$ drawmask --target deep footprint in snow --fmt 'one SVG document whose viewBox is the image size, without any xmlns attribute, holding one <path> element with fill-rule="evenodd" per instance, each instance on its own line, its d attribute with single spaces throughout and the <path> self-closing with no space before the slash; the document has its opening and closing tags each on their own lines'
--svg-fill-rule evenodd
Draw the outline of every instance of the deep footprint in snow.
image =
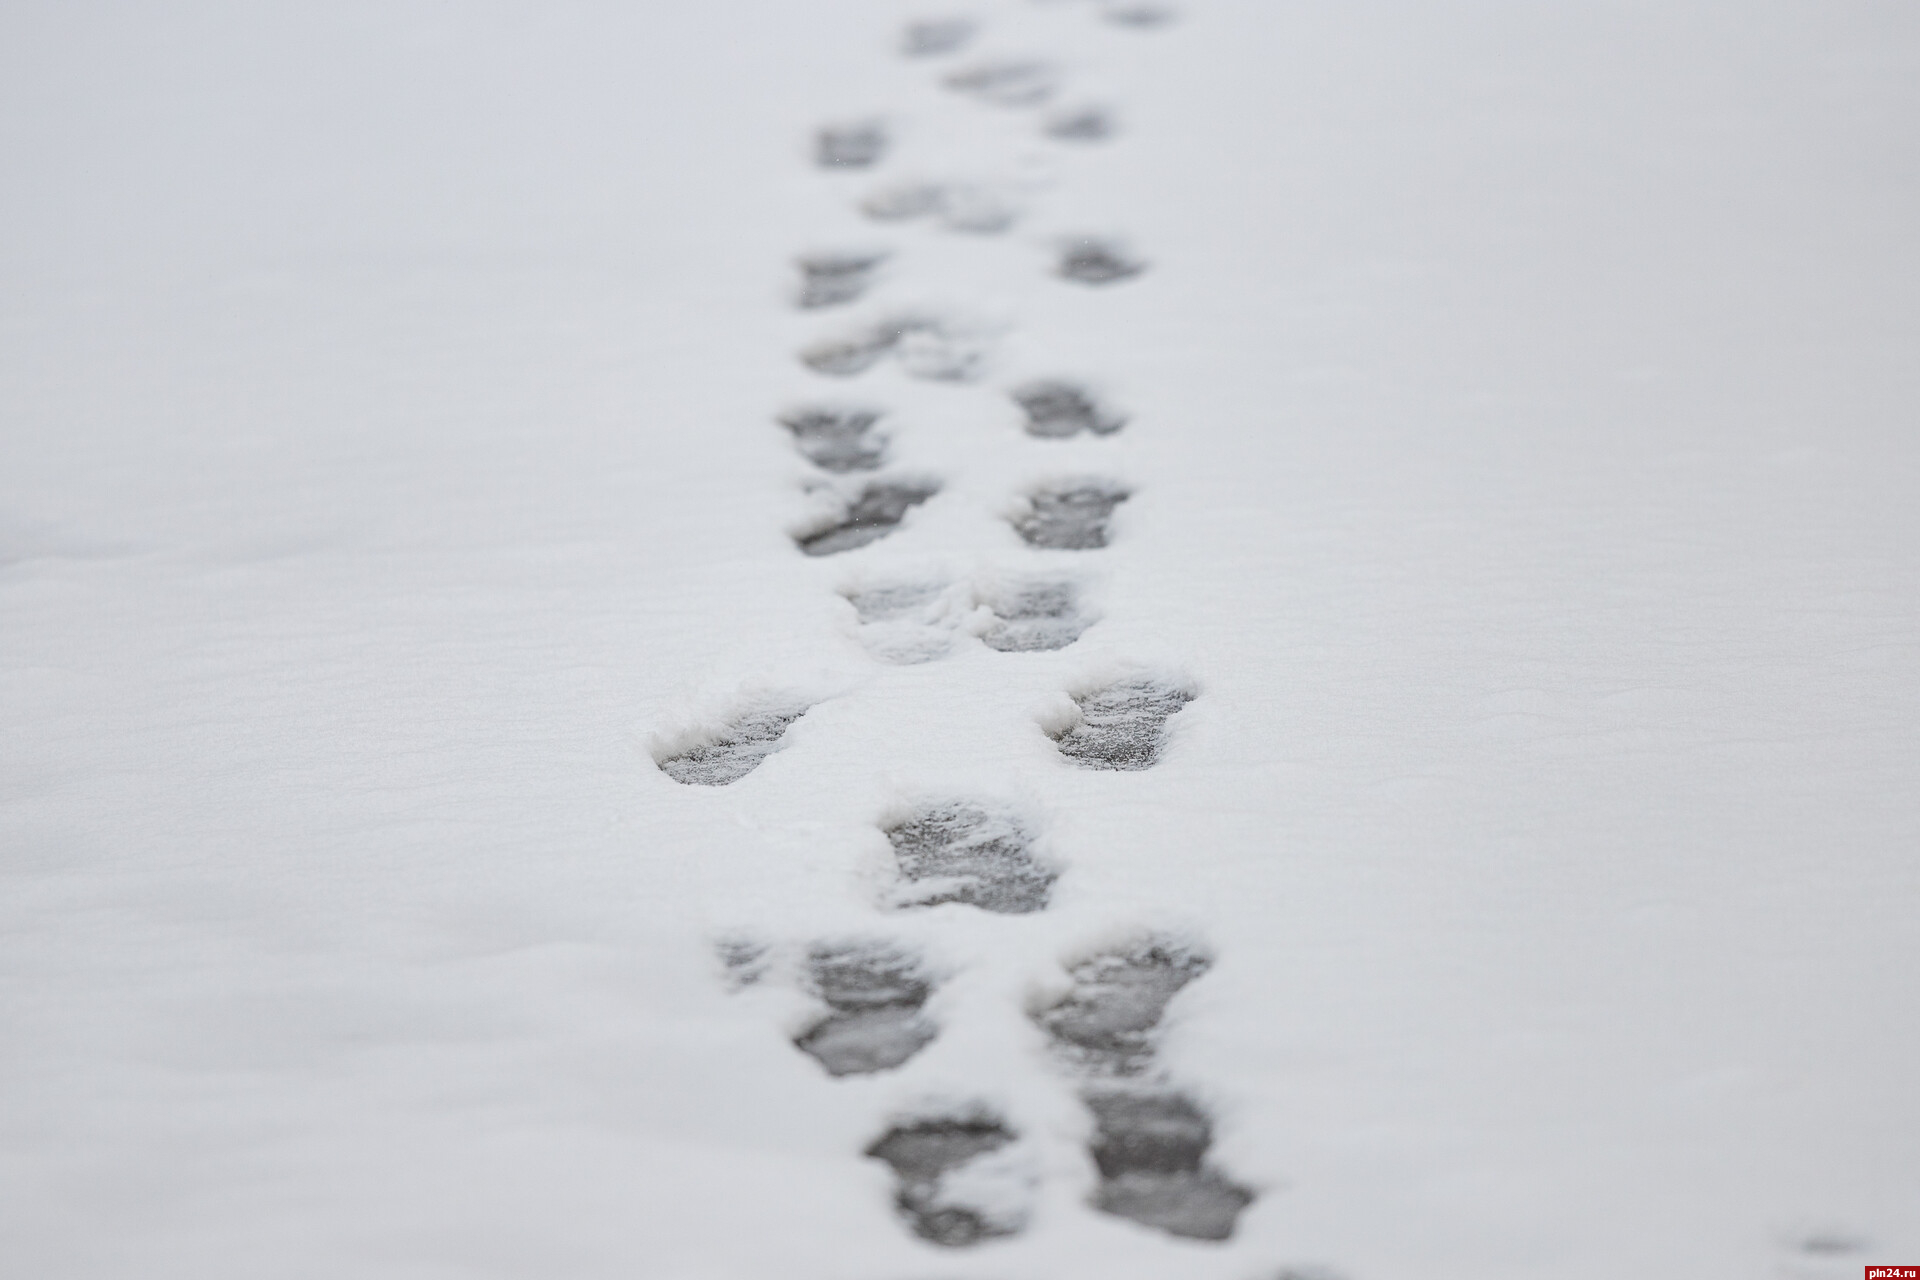
<svg viewBox="0 0 1920 1280">
<path fill-rule="evenodd" d="M 655 760 L 662 772 L 682 784 L 713 786 L 728 785 L 748 775 L 776 749 L 787 728 L 807 712 L 808 706 L 789 704 L 785 706 L 765 707 L 743 712 L 700 741 Z"/>
<path fill-rule="evenodd" d="M 794 1040 L 796 1046 L 816 1059 L 833 1077 L 873 1073 L 902 1065 L 934 1039 L 938 1029 L 920 1012 L 933 989 L 917 958 L 892 944 L 868 942 L 815 946 L 808 958 L 808 980 L 832 1012 Z"/>
<path fill-rule="evenodd" d="M 886 536 L 901 524 L 907 513 L 939 492 L 939 483 L 929 480 L 872 481 L 853 500 L 844 504 L 841 514 L 828 523 L 794 537 L 796 544 L 808 556 L 824 556 L 856 549 Z"/>
<path fill-rule="evenodd" d="M 1165 726 L 1195 695 L 1187 688 L 1145 677 L 1132 677 L 1073 697 L 1080 714 L 1071 725 L 1052 734 L 1062 755 L 1085 768 L 1130 771 L 1149 769 L 1157 762 L 1165 740 Z"/>
<path fill-rule="evenodd" d="M 817 342 L 801 350 L 799 360 L 814 372 L 833 377 L 857 377 L 891 352 L 908 375 L 923 380 L 962 382 L 974 379 L 987 353 L 984 336 L 931 317 L 911 316 L 886 320 L 860 332 Z"/>
<path fill-rule="evenodd" d="M 1116 126 L 1111 114 L 1103 108 L 1089 105 L 1061 109 L 1048 116 L 1043 126 L 1043 132 L 1049 137 L 1062 141 L 1076 143 L 1095 143 L 1107 140 L 1116 132 Z"/>
<path fill-rule="evenodd" d="M 1204 1163 L 1212 1138 L 1212 1124 L 1206 1112 L 1184 1094 L 1166 1087 L 1096 1089 L 1084 1095 L 1097 1126 L 1090 1152 L 1102 1178 L 1094 1200 L 1095 1208 L 1181 1237 L 1221 1241 L 1231 1236 L 1239 1213 L 1254 1200 L 1253 1193 Z"/>
<path fill-rule="evenodd" d="M 1026 509 L 1015 516 L 1011 524 L 1029 546 L 1044 549 L 1079 550 L 1098 549 L 1107 545 L 1109 520 L 1116 507 L 1130 496 L 1129 490 L 1113 482 L 1095 478 L 1057 483 L 1026 494 Z"/>
<path fill-rule="evenodd" d="M 811 462 L 825 471 L 839 474 L 877 469 L 884 460 L 889 437 L 871 431 L 882 415 L 880 411 L 854 408 L 812 407 L 794 410 L 777 419 L 793 435 L 796 449 Z"/>
<path fill-rule="evenodd" d="M 1026 416 L 1025 431 L 1031 436 L 1048 439 L 1066 439 L 1083 431 L 1096 436 L 1112 435 L 1126 425 L 1127 417 L 1100 406 L 1085 388 L 1070 382 L 1049 379 L 1031 382 L 1015 389 L 1011 394 Z"/>
<path fill-rule="evenodd" d="M 998 234 L 1008 229 L 1017 218 L 1019 210 L 1012 198 L 991 186 L 961 183 L 910 182 L 876 190 L 861 203 L 861 211 L 875 221 L 895 222 L 933 216 L 948 230 L 976 234 Z"/>
<path fill-rule="evenodd" d="M 1057 872 L 1035 859 L 1027 830 L 1016 818 L 971 803 L 957 802 L 927 806 L 912 817 L 884 829 L 895 855 L 901 879 L 893 904 L 903 907 L 920 907 L 959 902 L 999 914 L 1026 914 L 1044 910 Z"/>
<path fill-rule="evenodd" d="M 956 52 L 970 42 L 977 30 L 977 25 L 970 19 L 954 17 L 950 18 L 922 20 L 909 23 L 902 31 L 900 49 L 903 55 L 910 57 L 934 57 Z"/>
<path fill-rule="evenodd" d="M 1057 650 L 1073 644 L 1093 622 L 1081 609 L 1077 584 L 1067 579 L 1037 579 L 997 584 L 979 589 L 977 599 L 993 613 L 993 620 L 981 634 L 982 643 L 1000 652 L 1028 652 Z"/>
<path fill-rule="evenodd" d="M 873 284 L 875 272 L 888 255 L 882 253 L 820 253 L 803 256 L 795 261 L 802 277 L 796 304 L 803 309 L 817 309 L 851 303 L 863 295 Z"/>
<path fill-rule="evenodd" d="M 895 1206 L 918 1237 L 946 1247 L 965 1247 L 991 1238 L 1015 1234 L 1024 1224 L 1024 1212 L 1015 1199 L 1005 1194 L 1007 1177 L 980 1177 L 983 1163 L 1015 1141 L 1018 1135 L 989 1112 L 965 1117 L 921 1119 L 895 1125 L 866 1149 L 866 1156 L 886 1162 L 896 1176 Z"/>
<path fill-rule="evenodd" d="M 885 156 L 890 140 L 885 126 L 881 121 L 868 119 L 827 125 L 816 131 L 815 161 L 822 168 L 868 168 L 879 162 Z"/>
<path fill-rule="evenodd" d="M 1197 951 L 1169 939 L 1151 938 L 1125 948 L 1096 955 L 1072 967 L 1073 988 L 1063 999 L 1035 1014 L 1035 1022 L 1050 1034 L 1055 1050 L 1081 1070 L 1104 1076 L 1139 1075 L 1150 1063 L 1154 1049 L 1154 1034 L 1172 997 L 1206 971 L 1210 962 Z"/>
<path fill-rule="evenodd" d="M 1117 242 L 1095 237 L 1079 237 L 1068 241 L 1062 246 L 1060 259 L 1056 269 L 1058 275 L 1070 281 L 1093 285 L 1104 285 L 1123 281 L 1139 275 L 1147 268 L 1145 262 L 1131 255 Z"/>
<path fill-rule="evenodd" d="M 1007 107 L 1023 107 L 1039 105 L 1053 96 L 1058 86 L 1058 72 L 1050 64 L 1034 60 L 1009 59 L 986 62 L 949 74 L 943 82 L 950 89 L 992 105 Z"/>
</svg>

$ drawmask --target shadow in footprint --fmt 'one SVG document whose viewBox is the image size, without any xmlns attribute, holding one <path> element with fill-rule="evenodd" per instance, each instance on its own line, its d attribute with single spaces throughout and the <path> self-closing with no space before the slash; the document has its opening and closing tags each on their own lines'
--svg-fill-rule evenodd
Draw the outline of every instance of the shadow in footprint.
<svg viewBox="0 0 1920 1280">
<path fill-rule="evenodd" d="M 1082 612 L 1076 584 L 1069 580 L 1035 579 L 982 587 L 976 595 L 994 616 L 980 635 L 984 644 L 1000 652 L 1029 652 L 1058 650 L 1073 644 L 1094 621 Z"/>
<path fill-rule="evenodd" d="M 921 1119 L 894 1126 L 867 1148 L 864 1155 L 887 1163 L 896 1177 L 895 1206 L 918 1237 L 946 1247 L 965 1247 L 993 1237 L 1015 1234 L 1024 1224 L 1024 1211 L 1007 1203 L 1006 1195 L 977 1195 L 978 1189 L 964 1186 L 964 1174 L 1015 1141 L 1018 1135 L 993 1115 L 984 1113 L 962 1118 Z"/>
<path fill-rule="evenodd" d="M 900 52 L 909 57 L 936 57 L 956 52 L 970 42 L 977 30 L 976 24 L 969 19 L 957 17 L 916 21 L 906 25 L 901 34 Z"/>
<path fill-rule="evenodd" d="M 1117 130 L 1112 116 L 1108 111 L 1097 106 L 1080 106 L 1062 109 L 1048 116 L 1041 129 L 1045 135 L 1060 141 L 1075 143 L 1097 143 L 1109 139 Z"/>
<path fill-rule="evenodd" d="M 715 951 L 723 967 L 725 984 L 730 991 L 738 991 L 757 983 L 768 971 L 772 950 L 765 942 L 750 938 L 725 938 L 715 943 Z"/>
<path fill-rule="evenodd" d="M 938 483 L 927 480 L 874 481 L 865 487 L 857 498 L 845 504 L 841 515 L 827 524 L 795 537 L 796 544 L 808 556 L 825 556 L 859 548 L 888 535 L 902 522 L 908 511 L 940 492 Z"/>
<path fill-rule="evenodd" d="M 1154 1034 L 1172 997 L 1207 970 L 1210 961 L 1196 951 L 1171 940 L 1154 938 L 1120 950 L 1095 955 L 1071 968 L 1074 986 L 1065 998 L 1035 1014 L 1035 1020 L 1051 1037 L 1054 1049 L 1080 1069 L 1100 1075 L 1121 1076 L 1138 1074 L 1149 1065 L 1154 1049 Z"/>
<path fill-rule="evenodd" d="M 815 162 L 821 168 L 868 168 L 879 162 L 884 156 L 889 146 L 889 135 L 882 121 L 870 119 L 822 126 L 815 134 Z"/>
<path fill-rule="evenodd" d="M 814 947 L 808 958 L 808 979 L 832 1012 L 794 1040 L 796 1046 L 817 1060 L 833 1076 L 868 1074 L 897 1067 L 911 1058 L 935 1038 L 938 1029 L 920 1013 L 933 988 L 916 957 L 887 943 L 855 942 Z"/>
<path fill-rule="evenodd" d="M 1060 483 L 1035 490 L 1026 496 L 1027 509 L 1014 517 L 1011 524 L 1029 546 L 1042 549 L 1080 550 L 1097 549 L 1107 546 L 1109 522 L 1114 509 L 1131 495 L 1127 489 L 1109 480 L 1088 479 Z"/>
<path fill-rule="evenodd" d="M 1091 285 L 1106 285 L 1135 277 L 1146 269 L 1146 263 L 1130 255 L 1116 242 L 1092 237 L 1081 237 L 1065 242 L 1055 273 L 1066 280 Z"/>
<path fill-rule="evenodd" d="M 790 705 L 750 710 L 739 715 L 715 731 L 688 745 L 656 758 L 657 766 L 669 777 L 682 784 L 712 786 L 729 785 L 756 769 L 777 747 L 787 728 L 805 714 L 809 707 Z"/>
<path fill-rule="evenodd" d="M 888 444 L 888 437 L 870 431 L 882 415 L 875 410 L 840 408 L 804 408 L 783 415 L 777 420 L 792 433 L 797 450 L 815 465 L 826 471 L 840 474 L 878 469 L 884 459 Z"/>
<path fill-rule="evenodd" d="M 1137 29 L 1147 29 L 1167 25 L 1177 16 L 1175 10 L 1165 5 L 1127 0 L 1104 5 L 1101 17 L 1110 24 Z"/>
<path fill-rule="evenodd" d="M 1045 909 L 1057 873 L 1034 858 L 1029 834 L 1017 819 L 971 803 L 955 802 L 930 806 L 884 830 L 895 855 L 902 882 L 893 901 L 899 907 L 921 907 L 959 902 L 999 914 L 1029 914 Z"/>
<path fill-rule="evenodd" d="M 1091 1152 L 1102 1179 L 1094 1200 L 1097 1209 L 1182 1237 L 1221 1241 L 1231 1236 L 1239 1214 L 1255 1196 L 1203 1162 L 1213 1136 L 1207 1113 L 1184 1094 L 1165 1088 L 1115 1088 L 1089 1092 L 1084 1098 L 1094 1115 L 1096 1129 Z"/>
<path fill-rule="evenodd" d="M 1129 771 L 1146 769 L 1156 764 L 1164 743 L 1166 722 L 1196 696 L 1188 689 L 1148 677 L 1132 677 L 1074 697 L 1079 715 L 1071 725 L 1053 734 L 1061 754 L 1085 768 Z"/>
<path fill-rule="evenodd" d="M 803 256 L 795 261 L 803 279 L 796 301 L 801 309 L 817 309 L 847 304 L 860 298 L 873 283 L 876 270 L 888 255 L 882 253 L 822 253 Z"/>
<path fill-rule="evenodd" d="M 1084 387 L 1062 380 L 1037 380 L 1017 388 L 1010 394 L 1026 416 L 1025 431 L 1031 436 L 1047 439 L 1066 439 L 1084 431 L 1096 436 L 1115 434 L 1126 425 L 1127 417 L 1101 407 Z"/>
<path fill-rule="evenodd" d="M 1007 107 L 1024 107 L 1038 105 L 1051 98 L 1057 88 L 1058 72 L 1049 64 L 1034 60 L 1011 59 L 986 62 L 949 74 L 943 82 L 950 89 L 991 105 Z"/>
</svg>

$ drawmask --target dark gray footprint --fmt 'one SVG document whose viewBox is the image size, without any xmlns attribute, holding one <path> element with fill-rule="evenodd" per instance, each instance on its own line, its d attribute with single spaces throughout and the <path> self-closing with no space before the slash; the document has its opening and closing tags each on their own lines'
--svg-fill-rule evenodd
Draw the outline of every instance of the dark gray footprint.
<svg viewBox="0 0 1920 1280">
<path fill-rule="evenodd" d="M 902 54 L 909 57 L 934 57 L 956 52 L 967 44 L 977 32 L 977 26 L 972 20 L 956 17 L 915 21 L 906 25 L 901 34 L 900 49 Z"/>
<path fill-rule="evenodd" d="M 1169 1087 L 1112 1087 L 1088 1092 L 1084 1098 L 1094 1115 L 1096 1129 L 1090 1151 L 1101 1177 L 1095 1208 L 1185 1238 L 1223 1241 L 1232 1235 L 1238 1216 L 1255 1198 L 1251 1191 L 1235 1183 L 1204 1161 L 1212 1140 L 1211 1118 L 1195 1101 Z"/>
<path fill-rule="evenodd" d="M 785 706 L 758 708 L 740 714 L 702 740 L 655 760 L 661 771 L 682 784 L 715 786 L 732 784 L 758 767 L 777 747 L 787 728 L 807 712 L 808 706 Z"/>
<path fill-rule="evenodd" d="M 1103 1076 L 1136 1076 L 1150 1064 L 1154 1048 L 1154 1034 L 1172 997 L 1210 966 L 1205 956 L 1172 940 L 1153 938 L 1116 951 L 1101 953 L 1074 966 L 1070 972 L 1075 984 L 1066 997 L 1035 1015 L 1035 1021 L 1050 1035 L 1055 1050 L 1081 1070 Z"/>
<path fill-rule="evenodd" d="M 823 556 L 853 550 L 886 536 L 899 526 L 908 511 L 939 493 L 939 483 L 928 480 L 896 480 L 870 482 L 856 498 L 846 503 L 840 515 L 827 524 L 795 538 L 797 545 L 808 556 Z"/>
<path fill-rule="evenodd" d="M 914 907 L 957 902 L 1000 914 L 1026 914 L 1044 910 L 1057 873 L 1034 857 L 1031 837 L 1021 822 L 1009 815 L 964 801 L 930 806 L 884 830 L 894 852 L 902 883 L 895 899 L 899 906 Z"/>
<path fill-rule="evenodd" d="M 1115 508 L 1130 496 L 1129 490 L 1114 482 L 1095 478 L 1062 482 L 1037 489 L 1026 496 L 1027 509 L 1013 518 L 1012 525 L 1029 546 L 1044 549 L 1084 550 L 1107 546 L 1109 521 Z"/>
<path fill-rule="evenodd" d="M 816 946 L 808 956 L 808 982 L 832 1011 L 795 1040 L 796 1046 L 816 1059 L 834 1077 L 892 1069 L 908 1060 L 934 1039 L 938 1029 L 920 1013 L 933 988 L 916 957 L 903 950 L 886 943 L 856 942 Z"/>
<path fill-rule="evenodd" d="M 1048 439 L 1066 439 L 1083 431 L 1096 436 L 1112 435 L 1126 425 L 1126 417 L 1098 404 L 1086 388 L 1070 382 L 1049 379 L 1030 382 L 1017 388 L 1010 394 L 1026 416 L 1025 431 L 1031 436 Z"/>
<path fill-rule="evenodd" d="M 866 1149 L 866 1156 L 886 1162 L 896 1178 L 895 1207 L 917 1236 L 941 1246 L 962 1247 L 1017 1232 L 1023 1224 L 1024 1213 L 1005 1204 L 1005 1197 L 992 1197 L 1001 1203 L 987 1204 L 954 1183 L 953 1175 L 1015 1142 L 1018 1134 L 989 1113 L 960 1118 L 921 1119 L 895 1125 Z"/>
<path fill-rule="evenodd" d="M 987 646 L 1001 652 L 1026 652 L 1058 650 L 1074 643 L 1092 623 L 1080 606 L 1077 586 L 1070 580 L 1030 580 L 980 590 L 979 599 L 995 615 L 980 637 Z"/>
<path fill-rule="evenodd" d="M 873 283 L 876 271 L 887 255 L 883 253 L 820 253 L 802 256 L 795 261 L 802 278 L 796 302 L 803 309 L 817 309 L 850 303 L 862 296 Z"/>
<path fill-rule="evenodd" d="M 1126 280 L 1138 275 L 1146 269 L 1146 263 L 1128 254 L 1117 242 L 1093 237 L 1079 237 L 1063 245 L 1056 271 L 1063 279 L 1091 285 L 1104 285 Z"/>
<path fill-rule="evenodd" d="M 779 423 L 791 432 L 799 452 L 815 465 L 826 471 L 840 474 L 877 469 L 884 460 L 889 438 L 871 430 L 882 415 L 879 411 L 865 409 L 814 407 L 795 410 L 779 417 Z"/>
<path fill-rule="evenodd" d="M 1074 697 L 1080 715 L 1075 723 L 1053 735 L 1061 753 L 1083 767 L 1107 770 L 1144 770 L 1156 764 L 1164 742 L 1166 722 L 1195 697 L 1189 689 L 1149 677 L 1131 677 Z"/>
<path fill-rule="evenodd" d="M 879 162 L 885 156 L 890 140 L 885 125 L 880 121 L 871 119 L 826 125 L 816 132 L 815 161 L 822 168 L 867 168 Z"/>
</svg>

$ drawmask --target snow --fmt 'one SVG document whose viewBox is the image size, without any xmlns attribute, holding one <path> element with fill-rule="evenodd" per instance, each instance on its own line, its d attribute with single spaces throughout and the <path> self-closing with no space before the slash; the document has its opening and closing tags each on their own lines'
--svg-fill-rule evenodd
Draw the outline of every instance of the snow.
<svg viewBox="0 0 1920 1280">
<path fill-rule="evenodd" d="M 903 24 L 951 14 L 882 0 L 656 5 L 94 3 L 0 13 L 0 869 L 0 1271 L 42 1278 L 973 1277 L 1422 1280 L 1835 1277 L 1920 1256 L 1920 947 L 1916 241 L 1920 14 L 1881 0 L 1749 4 L 1186 0 L 1161 24 L 1105 21 L 1094 0 L 974 0 L 978 37 L 958 52 L 902 57 Z M 1094 1209 L 1093 1118 L 1036 1016 L 1069 996 L 1074 968 L 1155 937 L 1210 960 L 1166 1008 L 1154 1066 L 1212 1116 L 1208 1166 L 1258 1193 L 1227 1242 L 1182 1240 Z M 792 1043 L 825 1014 L 799 958 L 864 939 L 924 958 L 934 1039 L 895 1071 L 834 1077 Z M 1014 815 L 1054 880 L 1044 912 L 902 907 L 888 825 L 934 801 Z M 1018 1233 L 953 1250 L 914 1238 L 869 1147 L 894 1124 L 995 1115 L 1020 1138 L 949 1179 Z M 1192 692 L 1147 770 L 1080 769 L 1054 743 L 1084 694 L 1141 671 Z M 940 490 L 868 546 L 810 558 L 793 541 L 872 477 L 937 479 Z M 681 785 L 655 763 L 760 708 L 804 706 L 770 754 L 729 785 Z M 876 473 L 823 474 L 777 419 L 815 405 L 883 408 L 889 461 Z M 1014 525 L 1045 486 L 1092 478 L 1125 488 L 1100 549 L 1030 548 Z M 1088 627 L 1060 649 L 993 649 L 992 602 L 1035 577 L 1071 583 Z M 900 182 L 940 183 L 950 210 L 1011 209 L 1004 235 L 863 216 L 860 201 Z M 800 363 L 810 342 L 920 316 L 908 354 L 842 380 Z M 1012 392 L 1054 379 L 1082 387 L 1123 429 L 1036 438 Z M 889 250 L 860 301 L 797 309 L 802 256 Z M 880 119 L 893 144 L 875 168 L 815 166 L 817 127 Z M 942 79 L 997 62 L 1046 66 L 979 97 L 1056 92 L 1043 106 L 980 102 Z M 1144 269 L 1101 285 L 1056 274 L 1089 238 Z M 927 588 L 925 612 L 863 625 L 851 596 Z M 1047 137 L 1050 115 L 1100 107 L 1107 141 Z M 765 945 L 757 981 L 722 961 Z M 977 382 L 914 377 L 978 360 Z"/>
</svg>

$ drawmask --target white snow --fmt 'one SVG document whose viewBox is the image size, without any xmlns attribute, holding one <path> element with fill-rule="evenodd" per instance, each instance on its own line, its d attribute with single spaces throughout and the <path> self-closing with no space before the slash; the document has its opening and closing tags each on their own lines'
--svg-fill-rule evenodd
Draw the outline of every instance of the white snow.
<svg viewBox="0 0 1920 1280">
<path fill-rule="evenodd" d="M 1186 0 L 1161 24 L 1105 21 L 1095 0 L 686 4 L 76 2 L 0 12 L 0 1273 L 44 1280 L 448 1280 L 468 1278 L 1246 1280 L 1327 1273 L 1353 1280 L 1830 1280 L 1920 1258 L 1920 503 L 1919 10 L 1887 0 L 1294 3 Z M 1210 1162 L 1261 1193 L 1225 1244 L 1182 1241 L 1091 1210 L 1090 1117 L 1031 1014 L 1067 990 L 1065 966 L 1145 932 L 1192 940 L 1213 962 L 1169 1008 L 1157 1061 L 1215 1117 Z M 782 956 L 850 937 L 894 940 L 926 957 L 938 1038 L 895 1072 L 835 1079 L 790 1043 L 820 1012 L 782 964 L 733 991 L 715 944 L 758 939 Z M 979 800 L 1021 815 L 1058 879 L 1044 913 L 896 909 L 885 821 L 925 797 Z M 895 1119 L 984 1106 L 1022 1137 L 962 1181 L 1025 1231 L 962 1251 L 918 1242 L 893 1217 L 889 1170 L 860 1153 Z M 1120 671 L 1172 672 L 1196 691 L 1151 770 L 1080 770 L 1050 741 L 1079 692 Z M 982 360 L 975 383 L 918 379 L 898 360 L 842 381 L 797 361 L 807 343 L 904 314 L 938 318 Z M 733 785 L 681 786 L 654 763 L 773 693 L 817 702 Z M 810 559 L 789 535 L 871 474 L 937 477 L 942 490 L 870 546 Z M 989 649 L 981 592 L 1037 574 L 1075 580 L 1094 624 L 1062 650 Z M 1008 521 L 1038 484 L 1078 476 L 1126 486 L 1104 550 L 1031 550 Z M 806 463 L 778 415 L 814 403 L 885 408 L 887 470 L 830 477 Z M 906 179 L 949 184 L 1018 212 L 1005 235 L 863 217 L 860 201 Z M 1115 435 L 1031 438 L 1010 390 L 1069 378 L 1128 418 Z M 891 249 L 860 302 L 797 310 L 798 256 Z M 1044 107 L 982 103 L 941 80 L 1000 58 L 1045 65 L 1059 92 Z M 1054 275 L 1063 244 L 1109 237 L 1147 264 L 1137 279 L 1091 288 Z M 894 145 L 872 170 L 813 166 L 816 127 L 877 118 Z M 899 634 L 866 635 L 848 595 L 893 583 L 946 591 Z M 965 12 L 980 34 L 960 53 L 901 57 L 903 25 Z M 1047 138 L 1049 111 L 1109 108 L 1107 142 Z M 952 352 L 916 334 L 922 372 Z"/>
</svg>

